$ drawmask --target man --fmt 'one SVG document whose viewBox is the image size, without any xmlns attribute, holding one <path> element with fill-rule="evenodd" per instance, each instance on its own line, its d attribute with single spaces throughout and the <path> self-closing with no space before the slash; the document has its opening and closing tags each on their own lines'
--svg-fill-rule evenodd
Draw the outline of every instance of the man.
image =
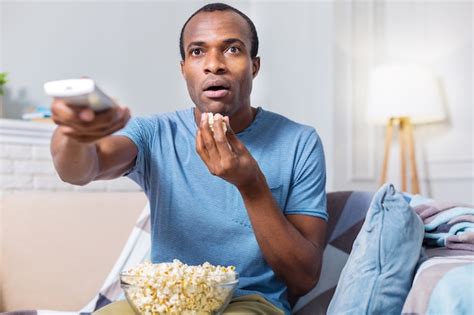
<svg viewBox="0 0 474 315">
<path fill-rule="evenodd" d="M 291 303 L 314 287 L 319 278 L 327 216 L 326 209 L 324 156 L 321 141 L 313 128 L 295 123 L 279 115 L 250 105 L 252 82 L 260 68 L 257 33 L 251 20 L 238 10 L 223 4 L 210 4 L 202 8 L 190 17 L 183 27 L 180 40 L 182 74 L 195 107 L 177 112 L 130 120 L 125 129 L 113 134 L 125 125 L 130 115 L 127 108 L 117 107 L 96 115 L 89 109 L 74 109 L 59 101 L 53 102 L 53 118 L 59 126 L 53 135 L 52 152 L 55 165 L 62 179 L 73 184 L 84 185 L 94 180 L 116 178 L 125 174 L 141 186 L 149 199 L 151 207 L 152 262 L 156 263 L 178 259 L 193 266 L 207 261 L 215 265 L 234 265 L 239 275 L 239 287 L 225 314 L 290 314 Z M 117 302 L 103 308 L 96 314 L 126 314 L 131 311 L 126 302 Z M 207 113 L 217 114 L 213 129 L 209 126 Z M 224 130 L 223 121 L 229 129 Z"/>
</svg>

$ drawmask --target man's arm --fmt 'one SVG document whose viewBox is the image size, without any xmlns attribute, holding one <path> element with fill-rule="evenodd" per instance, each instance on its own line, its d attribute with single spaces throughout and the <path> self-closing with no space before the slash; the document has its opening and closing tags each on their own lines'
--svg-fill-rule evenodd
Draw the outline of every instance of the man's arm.
<svg viewBox="0 0 474 315">
<path fill-rule="evenodd" d="M 275 201 L 262 173 L 261 179 L 250 185 L 239 189 L 252 224 L 257 241 L 267 262 L 278 276 L 287 284 L 290 296 L 299 297 L 309 292 L 318 282 L 322 264 L 322 258 L 326 226 L 326 222 L 320 218 L 303 215 L 284 215 Z"/>
<path fill-rule="evenodd" d="M 128 108 L 114 107 L 98 115 L 88 108 L 76 108 L 68 106 L 64 102 L 57 100 L 52 105 L 53 120 L 59 125 L 53 135 L 51 143 L 51 152 L 55 167 L 61 179 L 72 184 L 83 185 L 98 179 L 112 179 L 120 176 L 132 166 L 137 154 L 137 149 L 135 145 L 130 139 L 120 136 L 109 136 L 114 132 L 124 127 L 130 116 Z"/>
<path fill-rule="evenodd" d="M 214 133 L 211 132 L 206 119 L 202 119 L 196 138 L 196 147 L 199 154 L 209 169 L 211 173 L 224 179 L 233 184 L 239 189 L 252 224 L 259 245 L 266 260 L 278 276 L 287 284 L 290 296 L 295 297 L 304 295 L 315 286 L 318 281 L 321 267 L 323 247 L 326 230 L 326 224 L 323 219 L 302 215 L 291 215 L 285 217 L 272 195 L 265 178 L 257 163 L 231 130 L 225 134 L 218 117 L 214 125 Z"/>
</svg>

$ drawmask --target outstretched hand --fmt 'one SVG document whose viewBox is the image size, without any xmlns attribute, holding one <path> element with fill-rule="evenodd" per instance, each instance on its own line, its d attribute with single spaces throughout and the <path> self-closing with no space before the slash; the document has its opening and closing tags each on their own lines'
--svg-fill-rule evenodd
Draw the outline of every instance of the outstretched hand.
<svg viewBox="0 0 474 315">
<path fill-rule="evenodd" d="M 196 148 L 197 152 L 212 174 L 221 178 L 235 185 L 238 189 L 242 189 L 254 183 L 258 180 L 260 172 L 259 166 L 248 150 L 238 138 L 230 127 L 229 121 L 228 117 L 216 113 L 212 132 L 208 120 L 208 115 L 212 115 L 212 113 L 202 113 L 200 124 L 196 137 Z M 224 131 L 223 121 L 227 126 L 227 131 Z"/>
<path fill-rule="evenodd" d="M 67 104 L 62 100 L 56 99 L 51 106 L 52 110 L 52 119 L 59 127 L 58 129 L 65 135 L 80 142 L 89 143 L 93 142 L 111 134 L 123 128 L 130 117 L 130 110 L 125 107 L 115 106 L 97 114 L 88 107 L 71 106 Z"/>
</svg>

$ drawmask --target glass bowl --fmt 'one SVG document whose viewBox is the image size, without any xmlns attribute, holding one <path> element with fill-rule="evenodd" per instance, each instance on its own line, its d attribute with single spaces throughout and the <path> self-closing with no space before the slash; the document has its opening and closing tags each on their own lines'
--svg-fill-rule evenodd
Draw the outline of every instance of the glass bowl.
<svg viewBox="0 0 474 315">
<path fill-rule="evenodd" d="M 187 284 L 182 281 L 176 281 L 171 285 L 165 287 L 158 285 L 146 277 L 127 274 L 125 271 L 120 274 L 120 285 L 124 292 L 127 300 L 137 315 L 158 315 L 165 314 L 198 315 L 221 314 L 228 305 L 239 282 L 238 273 L 235 271 L 235 280 L 213 284 L 201 283 L 198 285 Z"/>
</svg>

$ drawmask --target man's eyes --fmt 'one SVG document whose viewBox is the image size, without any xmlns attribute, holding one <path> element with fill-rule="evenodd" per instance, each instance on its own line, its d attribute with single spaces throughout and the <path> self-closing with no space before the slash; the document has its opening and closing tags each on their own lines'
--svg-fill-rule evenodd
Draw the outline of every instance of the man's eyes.
<svg viewBox="0 0 474 315">
<path fill-rule="evenodd" d="M 202 54 L 202 49 L 198 48 L 195 48 L 191 50 L 191 55 L 194 56 L 198 56 Z"/>
<path fill-rule="evenodd" d="M 237 54 L 241 52 L 242 51 L 240 47 L 234 46 L 230 46 L 224 51 L 227 52 L 228 52 L 232 54 Z M 199 56 L 203 55 L 204 52 L 202 48 L 194 48 L 190 50 L 190 54 L 193 56 Z"/>
<path fill-rule="evenodd" d="M 232 46 L 228 48 L 228 51 L 233 54 L 238 53 L 242 50 L 238 47 L 236 46 Z"/>
</svg>

